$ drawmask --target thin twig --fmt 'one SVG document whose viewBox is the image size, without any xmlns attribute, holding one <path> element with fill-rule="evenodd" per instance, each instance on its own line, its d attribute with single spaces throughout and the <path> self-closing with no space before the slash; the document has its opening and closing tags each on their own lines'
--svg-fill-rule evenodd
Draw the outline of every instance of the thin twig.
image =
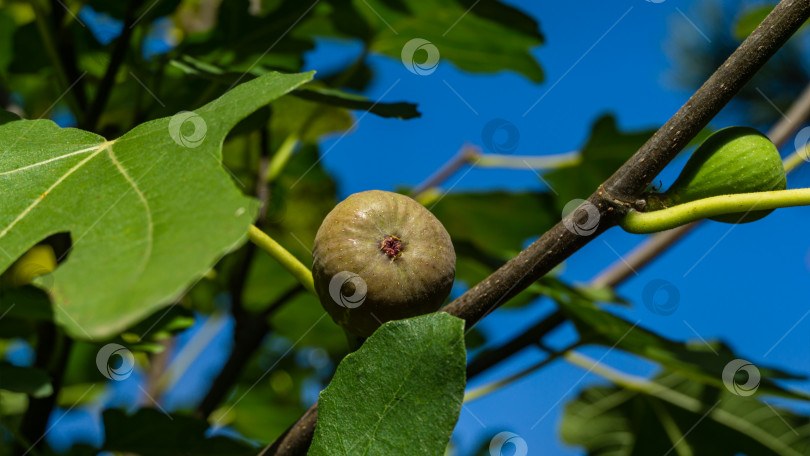
<svg viewBox="0 0 810 456">
<path fill-rule="evenodd" d="M 48 421 L 57 401 L 62 385 L 63 378 L 72 347 L 72 340 L 58 330 L 53 322 L 42 322 L 37 329 L 37 345 L 34 366 L 46 371 L 51 378 L 52 392 L 49 396 L 38 398 L 29 396 L 29 403 L 20 423 L 20 432 L 26 440 L 33 443 L 34 447 L 40 446 L 44 443 L 41 438 L 45 434 Z"/>
<path fill-rule="evenodd" d="M 235 384 L 248 362 L 259 347 L 270 329 L 267 317 L 304 290 L 302 286 L 296 285 L 267 306 L 263 311 L 257 314 L 244 313 L 237 317 L 234 332 L 234 344 L 228 359 L 225 365 L 218 374 L 208 391 L 195 412 L 198 417 L 205 419 L 221 404 L 227 393 Z"/>
<path fill-rule="evenodd" d="M 467 379 L 475 377 L 506 358 L 528 346 L 533 344 L 542 339 L 549 333 L 566 321 L 564 314 L 558 310 L 547 316 L 517 337 L 505 344 L 494 349 L 486 350 L 477 355 L 467 366 Z"/>
<path fill-rule="evenodd" d="M 78 78 L 70 80 L 61 57 L 58 50 L 56 41 L 52 33 L 52 24 L 49 24 L 46 19 L 48 16 L 41 1 L 35 1 L 30 3 L 34 7 L 35 13 L 35 20 L 37 27 L 43 46 L 53 65 L 53 69 L 61 91 L 65 93 L 65 99 L 73 113 L 79 117 L 83 114 L 84 105 L 75 91 L 75 86 L 71 90 L 71 86 Z"/>
<path fill-rule="evenodd" d="M 120 68 L 123 63 L 130 45 L 130 39 L 133 33 L 136 19 L 135 14 L 142 3 L 142 0 L 130 0 L 125 13 L 125 17 L 121 33 L 117 39 L 111 54 L 109 63 L 104 76 L 99 85 L 92 103 L 88 108 L 82 124 L 83 129 L 92 131 L 96 129 L 97 124 L 109 98 L 117 75 Z"/>
<path fill-rule="evenodd" d="M 439 185 L 451 176 L 462 167 L 467 164 L 481 153 L 480 149 L 474 146 L 469 145 L 465 145 L 452 157 L 434 173 L 421 183 L 412 189 L 411 195 L 415 200 L 424 192 Z"/>
</svg>

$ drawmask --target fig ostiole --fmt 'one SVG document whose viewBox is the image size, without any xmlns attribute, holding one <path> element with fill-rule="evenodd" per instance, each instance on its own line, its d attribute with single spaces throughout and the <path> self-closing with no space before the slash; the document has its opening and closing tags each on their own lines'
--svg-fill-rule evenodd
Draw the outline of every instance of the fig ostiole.
<svg viewBox="0 0 810 456">
<path fill-rule="evenodd" d="M 331 317 L 348 332 L 359 337 L 368 337 L 385 321 L 408 318 L 438 310 L 449 295 L 455 276 L 455 252 L 449 235 L 439 220 L 429 211 L 413 199 L 397 193 L 373 190 L 353 194 L 336 206 L 325 218 L 315 237 L 312 270 L 316 292 L 324 308 Z"/>
<path fill-rule="evenodd" d="M 666 192 L 646 195 L 647 211 L 653 211 L 715 196 L 781 190 L 786 189 L 786 175 L 780 155 L 775 145 L 763 134 L 753 128 L 736 126 L 719 130 L 713 134 L 697 148 L 685 165 L 679 176 Z M 729 223 L 746 223 L 761 219 L 773 210 L 757 210 L 746 213 L 736 213 L 713 216 L 711 220 Z"/>
</svg>

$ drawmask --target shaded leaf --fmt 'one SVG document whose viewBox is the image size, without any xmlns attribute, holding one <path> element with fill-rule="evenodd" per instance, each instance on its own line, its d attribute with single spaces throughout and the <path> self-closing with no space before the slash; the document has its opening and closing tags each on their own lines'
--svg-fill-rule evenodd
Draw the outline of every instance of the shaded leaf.
<svg viewBox="0 0 810 456">
<path fill-rule="evenodd" d="M 138 410 L 135 414 L 128 415 L 122 410 L 110 409 L 103 411 L 103 419 L 106 438 L 102 450 L 120 452 L 135 453 L 141 456 L 208 455 L 252 455 L 257 453 L 258 449 L 222 436 L 206 437 L 208 425 L 205 421 L 182 415 L 167 415 L 158 410 L 146 408 Z"/>
<path fill-rule="evenodd" d="M 528 238 L 540 236 L 561 218 L 553 206 L 553 198 L 546 194 L 524 193 L 512 193 L 500 192 L 447 194 L 430 209 L 446 228 L 454 242 L 467 241 L 477 248 L 492 254 L 501 254 L 511 256 L 521 250 Z"/>
<path fill-rule="evenodd" d="M 144 2 L 137 8 L 133 16 L 141 21 L 148 22 L 162 16 L 166 16 L 175 11 L 180 3 L 180 0 L 164 0 L 156 3 Z M 92 7 L 96 12 L 107 14 L 112 17 L 120 20 L 124 19 L 129 2 L 112 2 L 105 0 L 88 0 L 85 5 Z"/>
<path fill-rule="evenodd" d="M 54 273 L 50 295 L 70 315 L 57 314 L 57 320 L 75 337 L 109 337 L 175 298 L 209 269 L 216 260 L 245 240 L 246 232 L 256 213 L 256 202 L 242 195 L 220 164 L 222 142 L 231 127 L 257 109 L 311 79 L 312 73 L 289 75 L 274 73 L 241 85 L 197 111 L 141 124 L 119 139 L 108 141 L 98 135 L 74 129 L 61 129 L 48 120 L 18 120 L 0 125 L 0 148 L 8 151 L 0 168 L 0 194 L 5 202 L 0 211 L 0 247 L 9 254 L 0 258 L 0 271 L 42 238 L 57 232 L 70 231 L 74 245 L 69 257 Z M 71 217 L 64 216 L 64 208 L 70 208 Z"/>
<path fill-rule="evenodd" d="M 584 342 L 599 344 L 620 349 L 637 355 L 658 363 L 665 368 L 695 381 L 718 387 L 723 387 L 722 375 L 724 369 L 728 363 L 740 357 L 725 345 L 718 343 L 710 345 L 683 343 L 672 341 L 612 314 L 584 301 L 567 302 L 560 300 L 562 308 L 568 317 L 574 322 Z M 802 393 L 787 390 L 775 383 L 773 379 L 802 379 L 802 377 L 764 366 L 757 366 L 761 374 L 761 381 L 757 392 L 803 400 L 809 397 Z"/>
<path fill-rule="evenodd" d="M 351 114 L 343 108 L 330 105 L 325 105 L 295 97 L 284 97 L 271 104 L 276 114 L 270 119 L 271 133 L 274 138 L 283 139 L 290 135 L 294 135 L 304 142 L 316 145 L 323 135 L 349 130 L 353 122 Z"/>
<path fill-rule="evenodd" d="M 609 456 L 668 454 L 685 454 L 727 456 L 745 454 L 749 456 L 772 455 L 801 456 L 810 452 L 810 428 L 807 424 L 807 417 L 799 416 L 786 410 L 768 405 L 751 397 L 737 396 L 726 391 L 718 391 L 674 374 L 666 373 L 654 380 L 656 389 L 641 392 L 620 387 L 591 387 L 581 392 L 579 397 L 567 405 L 561 427 L 561 436 L 566 443 L 585 447 L 589 456 Z"/>
<path fill-rule="evenodd" d="M 392 118 L 408 119 L 420 116 L 415 104 L 404 102 L 390 103 L 371 100 L 361 95 L 353 94 L 326 86 L 321 81 L 313 81 L 294 91 L 293 95 L 301 99 L 346 109 L 368 111 L 381 117 Z M 187 55 L 178 60 L 173 60 L 171 64 L 187 74 L 229 85 L 261 75 L 264 71 L 256 70 L 247 74 L 243 72 L 230 72 Z"/>
<path fill-rule="evenodd" d="M 405 320 L 388 322 L 382 326 L 355 352 L 349 355 L 341 362 L 331 383 L 320 395 L 318 422 L 309 455 L 316 456 L 353 455 L 358 454 L 401 455 L 404 448 L 410 454 L 443 455 L 461 409 L 465 381 L 465 355 L 462 320 L 441 312 Z"/>
<path fill-rule="evenodd" d="M 53 393 L 53 389 L 50 378 L 45 371 L 36 368 L 15 366 L 5 362 L 0 362 L 0 388 L 9 391 L 23 393 L 39 398 L 48 396 Z"/>
<path fill-rule="evenodd" d="M 16 25 L 13 17 L 4 10 L 0 12 L 0 75 L 5 75 L 6 69 L 14 56 L 13 52 L 14 48 L 13 37 L 16 30 Z"/>
<path fill-rule="evenodd" d="M 53 313 L 48 295 L 43 291 L 32 286 L 25 286 L 25 287 L 0 290 L 0 315 L 5 315 L 8 317 L 15 317 L 31 321 L 44 320 L 53 320 Z"/>
<path fill-rule="evenodd" d="M 409 119 L 421 116 L 418 110 L 416 104 L 404 102 L 394 103 L 384 103 L 370 100 L 362 96 L 348 93 L 340 90 L 308 84 L 293 92 L 294 95 L 303 99 L 331 105 L 348 109 L 367 111 L 382 117 L 389 118 Z"/>
<path fill-rule="evenodd" d="M 751 8 L 746 10 L 736 22 L 733 33 L 735 38 L 741 41 L 748 37 L 773 9 L 775 5 L 764 5 Z"/>
<path fill-rule="evenodd" d="M 654 132 L 654 130 L 629 133 L 625 133 L 618 130 L 615 118 L 609 114 L 598 119 L 594 124 L 588 141 L 581 151 L 582 160 L 579 165 L 558 169 L 545 174 L 544 179 L 557 195 L 557 207 L 561 210 L 570 200 L 586 198 L 594 192 L 598 186 L 614 173 Z"/>
</svg>

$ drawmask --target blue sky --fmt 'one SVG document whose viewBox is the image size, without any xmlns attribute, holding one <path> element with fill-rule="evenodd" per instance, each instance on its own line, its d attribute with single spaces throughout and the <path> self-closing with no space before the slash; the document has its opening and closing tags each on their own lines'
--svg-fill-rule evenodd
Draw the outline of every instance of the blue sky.
<svg viewBox="0 0 810 456">
<path fill-rule="evenodd" d="M 533 2 L 507 1 L 538 19 L 547 43 L 532 51 L 545 71 L 546 80 L 538 85 L 515 73 L 487 75 L 465 73 L 443 60 L 432 75 L 413 75 L 396 59 L 372 55 L 376 79 L 365 95 L 374 100 L 418 102 L 422 118 L 405 121 L 355 113 L 357 127 L 350 133 L 325 139 L 322 144 L 324 166 L 338 179 L 340 198 L 368 189 L 390 190 L 418 184 L 466 143 L 481 144 L 482 127 L 495 117 L 511 121 L 520 131 L 519 155 L 555 154 L 578 149 L 587 139 L 592 122 L 602 114 L 613 113 L 624 130 L 658 128 L 684 103 L 691 93 L 673 85 L 674 64 L 666 54 L 672 33 L 691 34 L 701 41 L 696 1 Z M 619 288 L 620 294 L 634 303 L 633 307 L 616 311 L 639 325 L 677 340 L 722 339 L 754 364 L 769 364 L 807 374 L 810 358 L 807 314 L 810 240 L 804 234 L 810 212 L 805 208 L 780 210 L 756 224 L 737 226 L 708 222 Z M 564 404 L 584 387 L 602 380 L 560 361 L 480 400 L 464 405 L 454 438 L 465 455 L 484 437 L 503 431 L 512 431 L 525 440 L 530 454 L 573 455 L 582 453 L 561 443 L 557 435 Z M 585 282 L 644 238 L 613 229 L 581 250 L 566 262 L 562 277 L 573 284 Z M 544 186 L 531 171 L 476 170 L 450 178 L 443 188 L 456 192 L 498 189 L 543 191 Z M 519 310 L 498 310 L 479 325 L 496 342 L 506 341 L 553 309 L 551 302 L 543 301 Z M 677 287 L 680 297 L 676 312 L 667 316 L 656 315 L 640 304 L 643 289 L 652 279 L 666 279 Z M 307 57 L 306 68 L 325 74 L 352 59 L 360 49 L 348 43 L 324 41 Z M 529 349 L 473 381 L 471 387 L 503 377 L 543 359 L 538 350 Z M 62 446 L 80 434 L 88 435 L 88 412 L 77 412 L 60 422 L 47 439 Z M 654 371 L 653 366 L 613 350 L 602 361 L 630 373 L 645 375 Z M 224 352 L 211 348 L 227 346 L 232 327 L 228 324 L 209 347 L 211 356 L 195 370 L 215 369 L 223 360 Z M 110 399 L 118 405 L 133 402 L 132 385 L 119 384 Z M 548 338 L 555 347 L 574 340 L 573 328 L 565 326 Z M 810 185 L 810 171 L 802 168 L 788 180 L 792 187 Z M 378 171 L 380 157 L 393 157 L 399 165 L 397 174 Z M 672 181 L 684 159 L 678 159 L 661 177 L 665 184 Z M 192 395 L 204 388 L 184 381 L 184 390 L 174 394 Z M 605 350 L 588 348 L 583 352 L 599 358 Z M 721 120 L 712 126 L 726 126 Z"/>
</svg>

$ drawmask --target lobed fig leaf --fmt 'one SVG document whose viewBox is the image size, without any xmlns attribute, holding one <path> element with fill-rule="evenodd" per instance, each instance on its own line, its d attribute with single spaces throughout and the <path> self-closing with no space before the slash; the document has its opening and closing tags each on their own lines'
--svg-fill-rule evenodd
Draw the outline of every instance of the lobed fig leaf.
<svg viewBox="0 0 810 456">
<path fill-rule="evenodd" d="M 700 145 L 688 160 L 680 175 L 668 190 L 662 194 L 652 194 L 647 197 L 648 210 L 655 210 L 701 199 L 721 195 L 781 190 L 786 189 L 786 175 L 780 155 L 776 147 L 765 135 L 753 128 L 736 126 L 723 129 L 716 132 Z M 761 219 L 769 214 L 773 210 L 751 211 L 746 214 L 728 214 L 711 217 L 712 220 L 728 223 L 746 223 Z"/>
<path fill-rule="evenodd" d="M 368 337 L 384 322 L 412 317 L 438 310 L 449 294 L 454 280 L 456 256 L 449 234 L 435 216 L 413 199 L 396 193 L 372 190 L 353 194 L 334 208 L 325 218 L 316 235 L 313 251 L 313 275 L 316 291 L 324 308 L 335 321 L 349 332 L 361 337 Z"/>
</svg>

